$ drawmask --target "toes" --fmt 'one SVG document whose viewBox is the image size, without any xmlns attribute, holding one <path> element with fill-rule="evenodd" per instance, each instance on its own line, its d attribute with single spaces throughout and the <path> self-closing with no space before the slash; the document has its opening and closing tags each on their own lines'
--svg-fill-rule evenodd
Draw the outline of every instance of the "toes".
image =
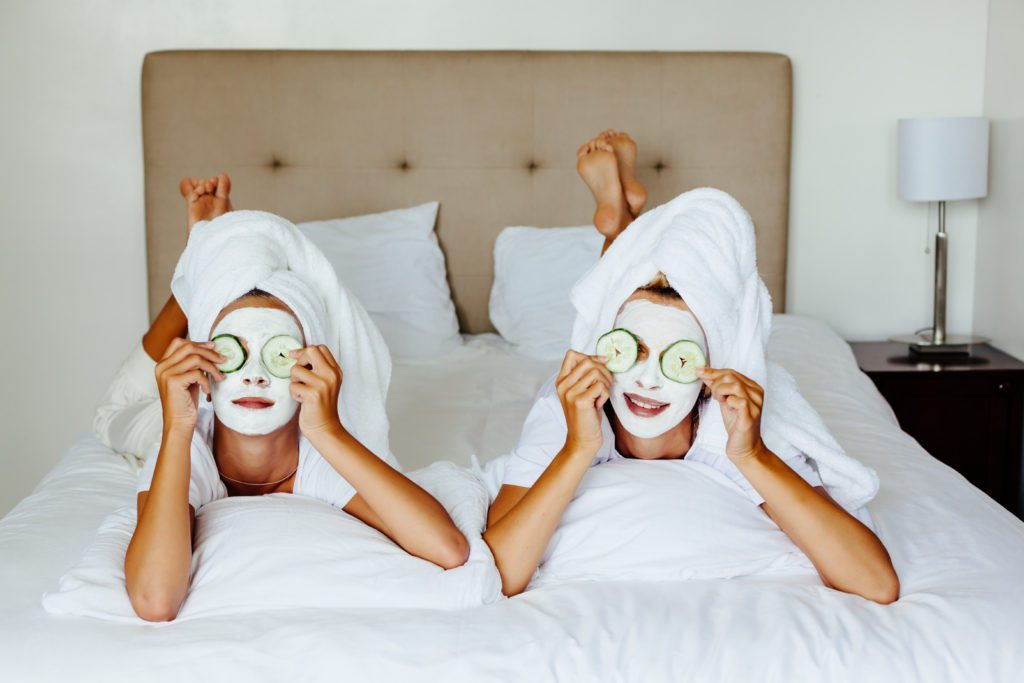
<svg viewBox="0 0 1024 683">
<path fill-rule="evenodd" d="M 231 186 L 231 182 L 229 177 L 226 173 L 222 173 L 217 176 L 216 185 L 216 196 L 219 198 L 225 199 L 229 197 Z"/>
</svg>

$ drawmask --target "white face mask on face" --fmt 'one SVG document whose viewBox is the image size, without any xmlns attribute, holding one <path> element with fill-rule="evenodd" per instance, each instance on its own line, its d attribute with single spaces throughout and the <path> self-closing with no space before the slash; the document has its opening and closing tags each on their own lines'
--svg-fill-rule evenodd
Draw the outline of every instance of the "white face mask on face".
<svg viewBox="0 0 1024 683">
<path fill-rule="evenodd" d="M 697 343 L 707 356 L 706 342 L 702 330 L 692 313 L 670 306 L 660 305 L 644 299 L 636 299 L 627 303 L 617 317 L 614 327 L 628 329 L 648 349 L 647 356 L 627 371 L 615 374 L 611 391 L 610 402 L 620 423 L 629 433 L 642 438 L 652 438 L 662 435 L 679 424 L 690 412 L 700 394 L 703 382 L 681 383 L 669 379 L 661 372 L 660 355 L 667 347 L 682 339 L 688 339 Z"/>
<path fill-rule="evenodd" d="M 211 339 L 221 333 L 237 336 L 246 348 L 247 358 L 243 366 L 234 372 L 226 374 L 224 380 L 212 382 L 211 393 L 214 413 L 225 426 L 244 435 L 266 435 L 285 425 L 294 415 L 299 405 L 290 395 L 290 378 L 275 378 L 263 365 L 260 352 L 267 340 L 278 335 L 289 335 L 299 340 L 304 339 L 301 330 L 293 317 L 285 311 L 272 308 L 246 307 L 233 310 L 221 320 L 211 333 Z"/>
</svg>

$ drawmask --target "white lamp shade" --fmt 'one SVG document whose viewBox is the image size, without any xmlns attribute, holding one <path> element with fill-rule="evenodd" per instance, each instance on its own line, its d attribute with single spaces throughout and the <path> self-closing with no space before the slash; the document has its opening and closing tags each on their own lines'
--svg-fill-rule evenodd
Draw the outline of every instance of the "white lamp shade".
<svg viewBox="0 0 1024 683">
<path fill-rule="evenodd" d="M 989 120 L 984 117 L 903 118 L 898 121 L 899 171 L 899 192 L 902 199 L 913 201 L 948 201 L 979 198 L 987 196 Z"/>
</svg>

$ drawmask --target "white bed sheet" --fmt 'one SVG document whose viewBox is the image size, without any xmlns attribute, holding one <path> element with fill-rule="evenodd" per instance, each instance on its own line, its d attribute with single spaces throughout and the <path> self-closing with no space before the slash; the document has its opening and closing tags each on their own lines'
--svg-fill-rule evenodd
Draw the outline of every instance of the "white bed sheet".
<svg viewBox="0 0 1024 683">
<path fill-rule="evenodd" d="M 400 610 L 299 610 L 148 626 L 133 626 L 51 616 L 40 608 L 39 598 L 77 558 L 106 513 L 131 500 L 135 481 L 124 461 L 89 437 L 76 442 L 42 484 L 0 522 L 0 676 L 4 681 L 237 680 L 420 680 L 441 681 L 725 680 L 1019 681 L 1024 668 L 1024 524 L 937 460 L 898 428 L 890 409 L 854 361 L 848 346 L 819 321 L 778 315 L 769 354 L 788 368 L 848 452 L 878 470 L 882 489 L 869 508 L 902 580 L 902 598 L 892 605 L 882 606 L 828 589 L 813 580 L 770 578 L 669 583 L 584 583 L 539 589 L 498 604 L 459 612 Z M 440 363 L 398 364 L 390 404 L 394 450 L 409 469 L 436 455 L 465 463 L 473 451 L 486 460 L 513 445 L 535 389 L 555 366 L 518 357 L 493 336 L 471 338 L 466 349 Z"/>
</svg>

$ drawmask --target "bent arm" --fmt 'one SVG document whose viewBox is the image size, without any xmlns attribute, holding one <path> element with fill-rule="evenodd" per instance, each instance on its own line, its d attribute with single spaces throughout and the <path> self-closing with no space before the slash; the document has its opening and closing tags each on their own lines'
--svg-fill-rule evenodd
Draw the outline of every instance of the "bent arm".
<svg viewBox="0 0 1024 683">
<path fill-rule="evenodd" d="M 194 524 L 194 510 L 189 503 L 190 461 L 191 434 L 183 431 L 169 431 L 164 434 L 150 490 L 138 493 L 137 526 L 128 547 L 125 559 L 126 586 L 133 608 L 140 617 L 149 621 L 169 621 L 175 618 L 187 594 L 192 556 L 192 536 Z"/>
<path fill-rule="evenodd" d="M 763 509 L 808 557 L 828 586 L 888 605 L 899 597 L 899 581 L 886 548 L 874 533 L 835 502 L 822 487 L 813 487 L 776 455 L 766 448 L 761 448 L 757 454 L 735 464 L 764 499 Z"/>
<path fill-rule="evenodd" d="M 409 553 L 447 569 L 461 566 L 468 559 L 469 543 L 455 525 L 442 505 L 428 493 L 369 450 L 344 429 L 337 429 L 328 434 L 311 438 L 313 445 L 330 465 L 357 490 L 357 494 L 343 509 L 387 535 Z"/>
<path fill-rule="evenodd" d="M 567 444 L 556 456 L 531 488 L 503 485 L 489 511 L 487 528 L 483 536 L 491 550 L 502 580 L 502 591 L 509 597 L 525 590 L 538 566 L 550 540 L 594 457 L 593 453 L 586 449 L 575 448 Z"/>
</svg>

